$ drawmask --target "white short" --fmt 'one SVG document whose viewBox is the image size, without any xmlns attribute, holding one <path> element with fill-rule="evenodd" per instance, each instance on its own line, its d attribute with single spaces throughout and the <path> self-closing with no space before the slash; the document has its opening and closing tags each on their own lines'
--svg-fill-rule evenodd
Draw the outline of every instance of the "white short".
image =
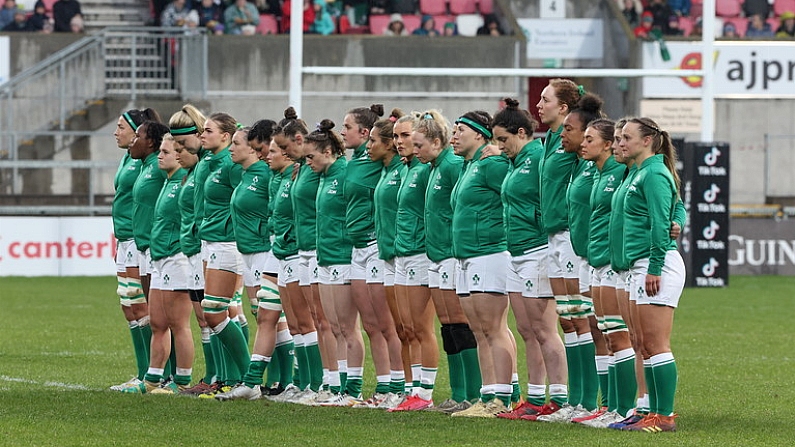
<svg viewBox="0 0 795 447">
<path fill-rule="evenodd" d="M 155 289 L 172 291 L 177 290 L 188 290 L 189 286 L 192 282 L 190 265 L 186 256 L 182 253 L 179 253 L 153 262 L 153 271 L 151 274 L 151 288 Z"/>
<path fill-rule="evenodd" d="M 188 260 L 190 269 L 191 279 L 188 284 L 188 290 L 203 290 L 205 286 L 204 271 L 203 264 L 200 253 L 198 253 L 188 258 Z"/>
<path fill-rule="evenodd" d="M 630 291 L 638 305 L 649 304 L 667 306 L 676 308 L 684 288 L 686 272 L 684 263 L 682 258 L 678 251 L 674 250 L 668 250 L 666 254 L 662 271 L 660 289 L 655 296 L 649 297 L 645 291 L 645 283 L 649 262 L 648 257 L 635 262 L 631 269 L 632 281 L 632 286 Z"/>
<path fill-rule="evenodd" d="M 565 230 L 549 236 L 548 269 L 548 274 L 550 278 L 565 278 L 572 279 L 579 278 L 580 273 L 577 261 L 578 257 L 575 254 L 571 245 L 569 231 Z"/>
<path fill-rule="evenodd" d="M 403 286 L 428 286 L 429 282 L 429 277 L 428 273 L 430 262 L 425 253 L 416 255 L 395 257 L 395 284 Z"/>
<path fill-rule="evenodd" d="M 266 256 L 263 269 L 262 271 L 273 276 L 277 276 L 280 268 L 280 264 L 278 259 L 273 255 L 272 251 L 266 252 Z"/>
<path fill-rule="evenodd" d="M 506 272 L 508 270 L 510 261 L 510 254 L 506 251 L 497 253 L 481 256 L 471 258 L 459 259 L 456 282 L 456 293 L 460 295 L 467 295 L 473 293 L 491 293 L 506 294 L 507 277 Z"/>
<path fill-rule="evenodd" d="M 207 269 L 223 270 L 239 274 L 243 274 L 243 263 L 241 254 L 239 253 L 235 242 L 207 242 Z"/>
<path fill-rule="evenodd" d="M 380 260 L 376 241 L 374 241 L 366 247 L 362 248 L 353 248 L 350 275 L 350 280 L 364 280 L 368 283 L 384 283 L 384 261 Z"/>
<path fill-rule="evenodd" d="M 264 266 L 269 252 L 257 252 L 259 253 L 243 254 L 241 255 L 244 263 L 243 278 L 244 286 L 249 287 L 260 287 L 260 277 L 263 272 L 264 274 Z"/>
<path fill-rule="evenodd" d="M 456 271 L 458 260 L 454 258 L 447 258 L 438 263 L 431 261 L 429 267 L 429 274 L 428 283 L 430 288 L 438 288 L 442 290 L 455 290 Z"/>
<path fill-rule="evenodd" d="M 200 258 L 202 262 L 207 263 L 209 255 L 208 250 L 208 242 L 204 240 L 201 240 L 201 243 Z"/>
<path fill-rule="evenodd" d="M 390 287 L 395 285 L 396 273 L 395 262 L 395 258 L 389 259 L 391 260 L 384 261 L 384 266 L 383 270 L 384 274 L 384 286 Z"/>
<path fill-rule="evenodd" d="M 318 269 L 316 251 L 312 250 L 313 251 L 299 251 L 299 265 L 298 272 L 299 284 L 302 286 L 307 286 L 311 284 L 315 284 L 319 282 L 318 273 Z"/>
<path fill-rule="evenodd" d="M 317 267 L 319 283 L 325 285 L 344 285 L 350 283 L 350 264 L 337 264 L 339 265 L 321 266 Z"/>
<path fill-rule="evenodd" d="M 580 293 L 585 293 L 590 291 L 591 280 L 593 273 L 593 269 L 588 263 L 586 259 L 578 257 L 579 263 L 579 285 Z"/>
<path fill-rule="evenodd" d="M 620 283 L 621 280 L 620 275 L 614 272 L 609 264 L 598 268 L 592 268 L 592 274 L 591 283 L 592 287 L 606 287 L 617 288 L 620 286 L 623 290 L 623 284 Z"/>
<path fill-rule="evenodd" d="M 292 282 L 299 281 L 299 271 L 300 257 L 297 255 L 287 257 L 283 260 L 279 260 L 279 271 L 277 281 L 277 285 L 281 287 L 286 287 L 287 284 Z"/>
<path fill-rule="evenodd" d="M 152 273 L 154 269 L 153 263 L 151 257 L 150 249 L 146 249 L 144 252 L 138 251 L 138 261 L 139 273 L 141 276 L 153 274 Z"/>
<path fill-rule="evenodd" d="M 117 245 L 117 251 L 115 259 L 116 265 L 116 271 L 121 273 L 126 272 L 126 268 L 129 267 L 134 268 L 139 267 L 139 252 L 133 239 L 128 241 L 119 241 Z"/>
<path fill-rule="evenodd" d="M 523 255 L 511 257 L 507 274 L 507 284 L 506 288 L 508 292 L 512 292 L 521 293 L 523 297 L 534 298 L 547 298 L 553 296 L 547 272 L 547 266 L 548 246 L 543 246 Z"/>
</svg>

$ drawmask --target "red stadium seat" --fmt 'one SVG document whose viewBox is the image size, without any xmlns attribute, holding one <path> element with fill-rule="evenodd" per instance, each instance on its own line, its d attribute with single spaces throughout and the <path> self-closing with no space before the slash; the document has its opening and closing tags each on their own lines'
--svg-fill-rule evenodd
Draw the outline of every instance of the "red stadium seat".
<svg viewBox="0 0 795 447">
<path fill-rule="evenodd" d="M 387 28 L 390 22 L 390 15 L 370 15 L 369 18 L 370 33 L 376 35 L 382 35 Z"/>
<path fill-rule="evenodd" d="M 724 24 L 730 22 L 734 24 L 738 34 L 740 37 L 744 37 L 746 33 L 748 26 L 748 19 L 741 17 L 736 18 L 730 18 L 724 19 Z"/>
<path fill-rule="evenodd" d="M 780 19 L 776 18 L 768 18 L 766 21 L 770 26 L 774 34 L 780 25 Z"/>
<path fill-rule="evenodd" d="M 795 12 L 795 0 L 776 0 L 773 8 L 776 16 L 780 16 L 784 12 Z"/>
<path fill-rule="evenodd" d="M 277 20 L 275 16 L 271 14 L 260 14 L 260 22 L 256 30 L 257 34 L 265 35 L 270 34 L 279 34 L 278 24 Z"/>
<path fill-rule="evenodd" d="M 722 17 L 739 17 L 742 11 L 740 0 L 716 0 L 716 15 Z"/>
<path fill-rule="evenodd" d="M 702 17 L 703 15 L 703 4 L 701 3 L 697 3 L 693 2 L 691 5 L 690 13 L 690 17 L 696 18 L 698 17 Z"/>
<path fill-rule="evenodd" d="M 493 12 L 493 1 L 495 0 L 478 0 L 480 14 L 489 14 Z"/>
<path fill-rule="evenodd" d="M 52 12 L 52 8 L 54 4 L 57 0 L 42 0 L 45 6 L 47 12 Z"/>
<path fill-rule="evenodd" d="M 410 34 L 416 29 L 420 27 L 421 23 L 421 16 L 417 15 L 403 15 L 403 19 L 406 30 Z"/>
<path fill-rule="evenodd" d="M 455 15 L 462 14 L 471 14 L 475 13 L 477 9 L 476 0 L 450 0 L 449 9 L 450 7 L 450 13 Z"/>
<path fill-rule="evenodd" d="M 420 0 L 420 13 L 428 15 L 441 15 L 447 13 L 447 9 L 446 0 Z"/>
</svg>

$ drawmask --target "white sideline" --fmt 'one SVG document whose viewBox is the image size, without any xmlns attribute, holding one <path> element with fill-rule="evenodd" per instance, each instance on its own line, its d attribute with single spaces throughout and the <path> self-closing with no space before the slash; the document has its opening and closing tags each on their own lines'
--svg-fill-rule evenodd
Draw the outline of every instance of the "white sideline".
<svg viewBox="0 0 795 447">
<path fill-rule="evenodd" d="M 96 391 L 98 390 L 87 387 L 83 385 L 75 384 L 70 384 L 58 382 L 50 381 L 40 382 L 33 380 L 21 378 L 11 377 L 3 375 L 0 375 L 0 381 L 5 382 L 25 383 L 28 384 L 72 390 L 77 390 Z"/>
</svg>

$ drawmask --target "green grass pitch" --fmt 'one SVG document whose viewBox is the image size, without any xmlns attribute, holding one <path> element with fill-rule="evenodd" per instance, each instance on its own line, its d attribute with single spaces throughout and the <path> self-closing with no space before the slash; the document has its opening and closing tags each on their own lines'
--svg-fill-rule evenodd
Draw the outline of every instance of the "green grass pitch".
<svg viewBox="0 0 795 447">
<path fill-rule="evenodd" d="M 372 410 L 306 407 L 262 401 L 225 403 L 174 396 L 123 395 L 106 390 L 108 386 L 128 379 L 135 371 L 129 334 L 117 302 L 114 277 L 38 278 L 0 278 L 0 446 L 359 446 L 541 446 L 545 445 L 610 446 L 660 445 L 795 446 L 795 388 L 793 381 L 793 296 L 795 277 L 731 277 L 731 286 L 724 289 L 686 289 L 676 316 L 673 345 L 681 379 L 676 402 L 679 432 L 653 435 L 596 430 L 578 426 L 495 420 L 461 420 L 434 413 L 389 414 Z M 435 399 L 438 403 L 447 397 L 446 367 L 442 358 Z M 374 378 L 371 363 L 366 365 L 365 392 L 372 392 Z M 203 366 L 199 347 L 194 377 L 199 377 Z M 524 389 L 524 371 L 520 371 L 520 382 Z"/>
</svg>

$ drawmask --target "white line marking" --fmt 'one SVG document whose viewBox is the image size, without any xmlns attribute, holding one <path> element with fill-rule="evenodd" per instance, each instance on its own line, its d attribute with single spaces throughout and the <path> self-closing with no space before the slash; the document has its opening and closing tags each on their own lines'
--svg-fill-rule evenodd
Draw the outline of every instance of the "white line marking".
<svg viewBox="0 0 795 447">
<path fill-rule="evenodd" d="M 96 389 L 90 388 L 83 385 L 75 384 L 69 384 L 60 382 L 50 381 L 40 382 L 33 380 L 21 378 L 11 377 L 3 375 L 0 375 L 0 381 L 20 383 L 35 385 L 73 390 L 99 391 Z"/>
</svg>

